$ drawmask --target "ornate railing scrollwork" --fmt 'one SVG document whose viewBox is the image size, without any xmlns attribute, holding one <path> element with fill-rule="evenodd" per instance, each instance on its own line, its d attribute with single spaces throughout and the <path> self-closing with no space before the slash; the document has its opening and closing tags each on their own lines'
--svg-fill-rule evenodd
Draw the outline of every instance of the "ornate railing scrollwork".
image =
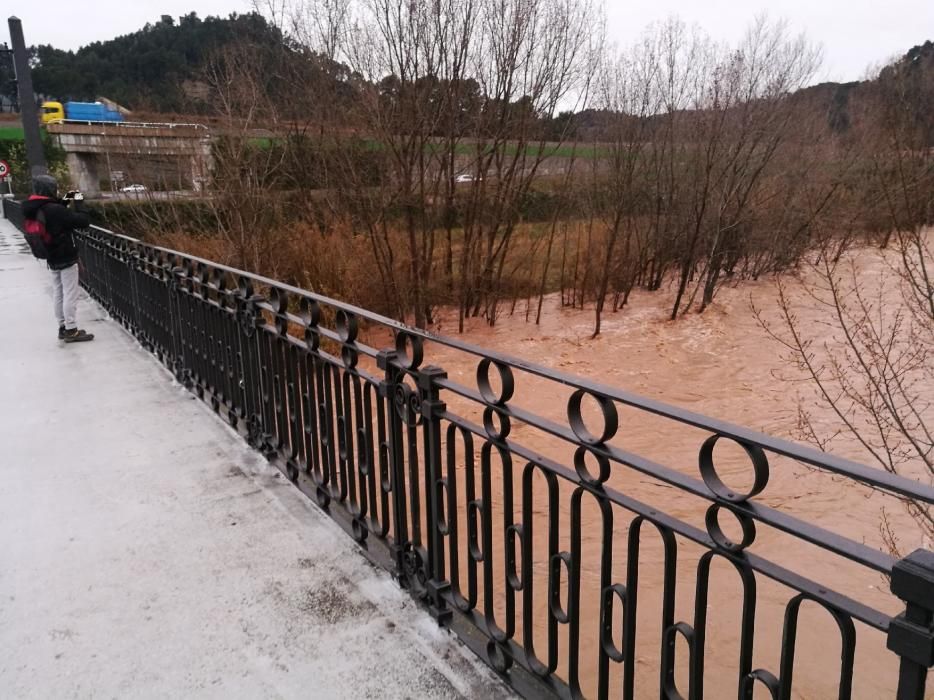
<svg viewBox="0 0 934 700">
<path fill-rule="evenodd" d="M 534 697 L 751 697 L 756 688 L 773 698 L 789 698 L 800 682 L 816 683 L 814 695 L 851 696 L 858 671 L 856 649 L 869 644 L 891 662 L 889 675 L 861 694 L 923 700 L 928 669 L 934 664 L 934 552 L 919 550 L 900 561 L 848 535 L 770 501 L 770 479 L 791 463 L 834 476 L 837 482 L 864 486 L 876 496 L 934 504 L 934 487 L 455 339 L 427 333 L 374 313 L 270 279 L 92 227 L 79 235 L 83 284 L 93 297 L 162 361 L 182 384 L 200 396 L 348 532 L 372 560 L 389 569 L 406 589 L 520 692 Z M 658 443 L 682 430 L 704 431 L 682 464 L 672 467 L 630 450 L 634 414 L 660 421 Z M 773 542 L 847 566 L 869 586 L 821 580 L 804 557 L 789 569 L 774 560 Z M 813 631 L 800 620 L 808 607 L 830 617 L 832 632 L 809 654 L 838 649 L 811 678 L 801 670 L 802 638 Z M 739 623 L 729 674 L 712 667 L 723 656 L 712 640 L 715 614 Z M 712 607 L 714 567 L 724 568 L 733 578 L 729 611 Z M 889 577 L 892 594 L 883 606 L 874 592 L 879 575 Z M 19 204 L 4 200 L 4 214 L 21 227 Z M 773 658 L 758 653 L 763 634 L 773 637 Z M 766 605 L 778 606 L 767 628 L 760 618 Z M 530 409 L 529 398 L 540 390 L 550 398 Z M 387 349 L 370 348 L 369 337 L 389 341 Z M 657 622 L 646 628 L 645 610 L 655 611 Z M 763 596 L 764 580 L 775 590 Z"/>
</svg>

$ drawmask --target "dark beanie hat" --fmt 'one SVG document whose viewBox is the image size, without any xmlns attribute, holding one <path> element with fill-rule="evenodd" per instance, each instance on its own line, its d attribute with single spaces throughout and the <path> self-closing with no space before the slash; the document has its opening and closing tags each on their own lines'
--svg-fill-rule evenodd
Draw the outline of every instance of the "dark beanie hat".
<svg viewBox="0 0 934 700">
<path fill-rule="evenodd" d="M 58 184 L 55 178 L 49 175 L 39 175 L 33 178 L 32 182 L 34 194 L 47 197 L 55 197 L 57 194 Z"/>
</svg>

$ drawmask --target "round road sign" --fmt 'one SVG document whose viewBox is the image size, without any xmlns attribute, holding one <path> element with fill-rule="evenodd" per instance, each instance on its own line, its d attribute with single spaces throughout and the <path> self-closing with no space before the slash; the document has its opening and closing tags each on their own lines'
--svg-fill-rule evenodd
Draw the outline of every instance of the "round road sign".
<svg viewBox="0 0 934 700">
<path fill-rule="evenodd" d="M 0 179 L 6 178 L 10 173 L 10 167 L 6 161 L 0 160 Z"/>
</svg>

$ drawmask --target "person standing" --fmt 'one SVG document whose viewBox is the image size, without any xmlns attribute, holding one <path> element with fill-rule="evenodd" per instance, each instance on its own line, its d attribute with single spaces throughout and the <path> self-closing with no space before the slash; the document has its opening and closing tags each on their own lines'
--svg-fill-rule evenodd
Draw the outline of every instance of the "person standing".
<svg viewBox="0 0 934 700">
<path fill-rule="evenodd" d="M 41 175 L 33 178 L 33 193 L 22 207 L 24 219 L 41 221 L 47 234 L 47 262 L 53 276 L 54 300 L 54 311 L 59 324 L 58 338 L 67 343 L 91 341 L 95 336 L 77 327 L 76 317 L 79 288 L 78 250 L 74 240 L 74 229 L 89 226 L 89 217 L 79 192 L 64 200 L 58 199 L 58 182 L 50 175 Z"/>
</svg>

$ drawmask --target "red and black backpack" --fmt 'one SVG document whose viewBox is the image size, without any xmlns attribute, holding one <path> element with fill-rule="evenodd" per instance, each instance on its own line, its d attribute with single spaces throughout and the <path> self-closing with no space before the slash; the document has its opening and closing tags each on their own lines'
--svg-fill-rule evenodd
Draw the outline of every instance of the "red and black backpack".
<svg viewBox="0 0 934 700">
<path fill-rule="evenodd" d="M 52 238 L 46 228 L 46 218 L 41 205 L 37 212 L 35 219 L 24 219 L 25 238 L 34 256 L 38 259 L 44 260 L 48 259 L 48 249 L 52 242 Z"/>
</svg>

